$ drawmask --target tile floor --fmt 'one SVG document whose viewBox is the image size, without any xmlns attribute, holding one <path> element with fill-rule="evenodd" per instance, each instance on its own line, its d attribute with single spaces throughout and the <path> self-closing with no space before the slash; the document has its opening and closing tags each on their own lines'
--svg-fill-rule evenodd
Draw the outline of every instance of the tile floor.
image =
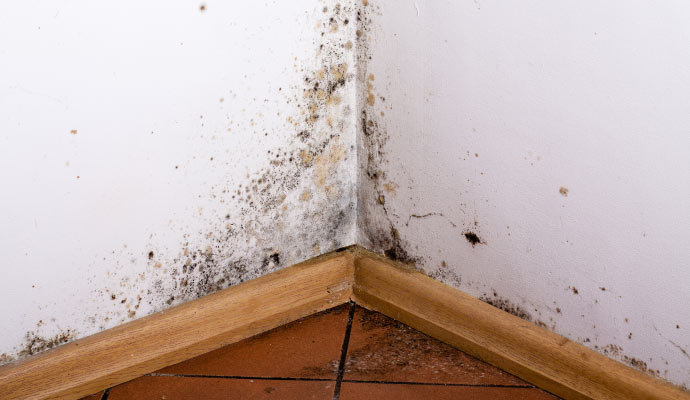
<svg viewBox="0 0 690 400">
<path fill-rule="evenodd" d="M 122 384 L 85 398 L 90 400 L 185 399 L 365 399 L 374 398 L 378 400 L 435 399 L 557 399 L 551 395 L 519 379 L 381 314 L 348 304 L 302 319 L 262 334 Z"/>
</svg>

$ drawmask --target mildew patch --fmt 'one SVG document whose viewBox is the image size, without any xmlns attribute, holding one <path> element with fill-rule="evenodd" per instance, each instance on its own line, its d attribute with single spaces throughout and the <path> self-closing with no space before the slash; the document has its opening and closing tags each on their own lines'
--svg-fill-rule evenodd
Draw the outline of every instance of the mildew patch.
<svg viewBox="0 0 690 400">
<path fill-rule="evenodd" d="M 132 238 L 132 241 L 148 243 L 145 251 L 135 253 L 124 247 L 107 255 L 118 262 L 107 271 L 97 271 L 99 283 L 106 275 L 108 283 L 103 287 L 93 289 L 91 302 L 100 302 L 96 314 L 84 316 L 77 329 L 58 330 L 57 324 L 65 325 L 64 321 L 54 321 L 41 329 L 56 335 L 42 336 L 33 331 L 27 334 L 26 343 L 6 352 L 0 362 L 8 362 L 15 358 L 33 354 L 71 340 L 217 291 L 266 274 L 286 266 L 354 243 L 355 205 L 355 171 L 354 98 L 354 47 L 346 45 L 354 35 L 355 8 L 328 1 L 325 13 L 320 5 L 310 16 L 314 21 L 313 57 L 295 63 L 295 79 L 280 82 L 273 90 L 274 110 L 265 105 L 252 107 L 282 116 L 282 126 L 268 126 L 261 123 L 262 112 L 250 116 L 239 101 L 234 94 L 213 97 L 213 103 L 233 111 L 236 115 L 229 115 L 227 132 L 254 140 L 274 134 L 281 136 L 281 144 L 268 149 L 264 155 L 263 166 L 247 173 L 244 180 L 230 179 L 210 182 L 198 192 L 198 206 L 186 215 L 171 217 L 171 230 L 180 230 L 178 246 L 162 245 L 154 232 L 143 238 Z M 214 148 L 210 154 L 195 154 L 192 160 L 177 160 L 169 167 L 179 171 L 193 163 L 207 162 L 233 168 L 231 153 L 225 156 Z M 184 224 L 184 219 L 203 220 L 202 229 L 189 229 Z M 200 118 L 200 128 L 212 122 L 205 112 Z M 198 140 L 215 140 L 212 135 Z"/>
<path fill-rule="evenodd" d="M 371 56 L 369 51 L 372 31 L 372 14 L 380 13 L 379 9 L 364 1 L 356 10 L 357 66 L 358 66 L 357 77 L 358 88 L 367 88 L 358 92 L 359 113 L 357 134 L 359 175 L 358 188 L 358 207 L 357 211 L 358 243 L 367 248 L 382 252 L 391 259 L 410 264 L 418 263 L 422 260 L 410 253 L 411 246 L 403 239 L 395 225 L 394 217 L 390 215 L 387 206 L 387 198 L 395 196 L 398 185 L 387 177 L 385 170 L 387 162 L 385 148 L 389 137 L 382 119 L 384 112 L 380 108 L 386 107 L 386 98 L 377 93 L 374 74 L 367 70 Z"/>
<path fill-rule="evenodd" d="M 18 353 L 18 357 L 22 357 L 35 354 L 55 347 L 73 340 L 76 336 L 76 332 L 69 329 L 50 337 L 44 337 L 33 331 L 26 332 L 25 341 L 21 349 Z M 13 358 L 5 356 L 5 360 L 9 361 Z"/>
<path fill-rule="evenodd" d="M 474 232 L 470 231 L 467 231 L 463 233 L 463 235 L 468 242 L 471 243 L 472 247 L 475 247 L 476 244 L 483 244 L 483 243 L 479 236 Z"/>
<path fill-rule="evenodd" d="M 493 306 L 511 314 L 525 320 L 532 322 L 534 318 L 521 306 L 514 303 L 507 299 L 500 297 L 496 291 L 492 292 L 492 297 L 485 294 L 479 299 Z"/>
</svg>

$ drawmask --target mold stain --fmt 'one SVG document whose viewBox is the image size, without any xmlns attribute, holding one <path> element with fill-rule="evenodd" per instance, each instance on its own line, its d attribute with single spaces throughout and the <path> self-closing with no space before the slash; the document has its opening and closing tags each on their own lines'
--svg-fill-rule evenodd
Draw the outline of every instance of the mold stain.
<svg viewBox="0 0 690 400">
<path fill-rule="evenodd" d="M 500 297 L 496 291 L 492 291 L 493 296 L 491 297 L 486 295 L 486 294 L 481 297 L 480 296 L 480 300 L 502 310 L 522 319 L 532 322 L 533 318 L 524 308 L 514 303 L 507 299 Z"/>
<path fill-rule="evenodd" d="M 44 337 L 33 331 L 28 331 L 25 335 L 25 339 L 22 348 L 18 352 L 18 356 L 21 357 L 33 355 L 46 350 L 51 349 L 72 340 L 76 337 L 76 332 L 68 329 L 68 330 L 60 332 L 51 337 Z"/>
<path fill-rule="evenodd" d="M 353 105 L 346 101 L 356 78 L 350 65 L 354 56 L 349 34 L 356 16 L 355 8 L 334 3 L 325 14 L 318 10 L 320 36 L 312 44 L 315 56 L 303 66 L 295 66 L 299 79 L 275 89 L 276 105 L 282 101 L 278 114 L 284 115 L 283 131 L 291 132 L 285 144 L 268 150 L 265 167 L 248 173 L 244 181 L 209 184 L 207 193 L 199 192 L 198 198 L 215 202 L 216 207 L 198 208 L 198 217 L 206 222 L 207 228 L 197 231 L 183 230 L 177 250 L 156 243 L 155 233 L 150 236 L 148 248 L 144 254 L 121 250 L 114 268 L 107 272 L 109 284 L 93 290 L 94 297 L 110 304 L 105 311 L 84 317 L 86 335 L 226 288 L 269 273 L 288 265 L 352 244 L 349 234 L 355 221 L 355 197 L 349 163 L 355 162 L 351 135 L 344 136 L 356 128 L 351 124 Z M 243 111 L 228 119 L 233 131 L 268 136 L 259 123 L 260 113 L 253 118 L 237 102 L 232 94 L 213 98 L 214 103 L 222 102 L 224 108 Z M 49 338 L 30 332 L 21 350 L 6 354 L 2 361 L 33 354 L 69 341 L 77 337 L 73 329 Z M 198 159 L 222 163 L 224 159 L 215 154 L 198 155 Z M 190 162 L 176 161 L 171 168 L 182 169 Z M 122 260 L 132 260 L 124 269 Z M 203 3 L 199 11 L 207 10 Z"/>
<path fill-rule="evenodd" d="M 568 189 L 564 187 L 560 187 L 559 189 L 559 193 L 564 197 L 567 197 L 568 195 L 569 190 Z"/>
<path fill-rule="evenodd" d="M 479 236 L 475 233 L 471 231 L 466 231 L 463 235 L 468 242 L 471 243 L 472 247 L 476 247 L 474 246 L 478 244 L 483 244 L 483 243 Z"/>
</svg>

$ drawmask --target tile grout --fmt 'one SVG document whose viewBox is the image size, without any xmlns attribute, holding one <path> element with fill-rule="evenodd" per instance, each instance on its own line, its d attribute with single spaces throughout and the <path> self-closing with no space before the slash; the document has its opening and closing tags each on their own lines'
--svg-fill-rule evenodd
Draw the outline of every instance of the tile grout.
<svg viewBox="0 0 690 400">
<path fill-rule="evenodd" d="M 333 400 L 339 400 L 340 390 L 345 370 L 345 365 L 346 361 L 347 353 L 354 316 L 356 306 L 354 302 L 350 302 L 350 306 L 348 316 L 348 320 L 345 332 L 338 369 L 338 373 L 334 389 Z"/>
</svg>

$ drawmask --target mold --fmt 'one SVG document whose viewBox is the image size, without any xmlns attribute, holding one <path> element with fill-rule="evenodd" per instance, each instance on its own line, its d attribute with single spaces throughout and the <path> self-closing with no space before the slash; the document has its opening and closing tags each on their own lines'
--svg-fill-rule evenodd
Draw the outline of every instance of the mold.
<svg viewBox="0 0 690 400">
<path fill-rule="evenodd" d="M 467 231 L 463 233 L 463 235 L 469 243 L 471 243 L 473 248 L 476 244 L 483 244 L 483 243 L 479 236 L 475 233 L 471 231 Z"/>
<path fill-rule="evenodd" d="M 564 187 L 560 187 L 559 189 L 559 193 L 564 197 L 567 197 L 568 195 L 569 190 L 568 189 Z"/>
<path fill-rule="evenodd" d="M 33 331 L 26 332 L 23 346 L 18 352 L 18 356 L 22 357 L 35 354 L 58 346 L 59 345 L 66 343 L 72 340 L 76 337 L 76 332 L 69 329 L 68 330 L 60 332 L 51 337 L 44 337 Z"/>
<path fill-rule="evenodd" d="M 500 297 L 496 291 L 492 292 L 493 297 L 490 297 L 485 294 L 479 299 L 482 301 L 502 310 L 527 321 L 532 321 L 533 317 L 522 307 L 514 303 L 507 299 Z"/>
<path fill-rule="evenodd" d="M 59 322 L 80 327 L 79 332 L 89 334 L 226 288 L 269 273 L 281 268 L 354 243 L 355 206 L 354 169 L 355 158 L 353 105 L 349 100 L 356 78 L 352 67 L 353 49 L 345 46 L 354 31 L 355 9 L 334 3 L 324 15 L 318 7 L 316 17 L 322 26 L 338 26 L 337 32 L 330 32 L 312 43 L 314 57 L 295 69 L 295 80 L 288 76 L 272 94 L 285 118 L 285 124 L 265 127 L 258 123 L 261 114 L 247 115 L 243 106 L 234 94 L 213 97 L 214 105 L 220 102 L 227 113 L 238 112 L 238 117 L 227 117 L 234 132 L 262 138 L 274 133 L 269 129 L 279 129 L 284 141 L 267 151 L 263 166 L 247 173 L 246 179 L 209 182 L 196 195 L 205 207 L 194 211 L 194 217 L 202 221 L 204 228 L 196 231 L 172 220 L 170 228 L 180 230 L 177 247 L 158 239 L 155 232 L 144 238 L 132 238 L 147 244 L 135 254 L 128 249 L 120 249 L 112 258 L 116 260 L 106 271 L 107 284 L 91 289 L 95 298 L 104 303 L 95 314 L 81 317 L 85 322 Z M 19 356 L 32 354 L 68 341 L 77 336 L 72 329 L 57 337 L 45 338 L 32 332 Z M 236 168 L 228 157 L 215 151 L 210 154 L 196 155 L 189 160 L 176 160 L 171 167 L 181 170 L 192 163 L 204 161 L 204 169 L 212 159 L 214 164 Z M 98 271 L 94 275 L 100 283 L 104 271 Z M 201 121 L 211 121 L 204 111 Z M 131 260 L 124 269 L 121 260 Z M 207 11 L 204 3 L 199 11 Z"/>
</svg>

